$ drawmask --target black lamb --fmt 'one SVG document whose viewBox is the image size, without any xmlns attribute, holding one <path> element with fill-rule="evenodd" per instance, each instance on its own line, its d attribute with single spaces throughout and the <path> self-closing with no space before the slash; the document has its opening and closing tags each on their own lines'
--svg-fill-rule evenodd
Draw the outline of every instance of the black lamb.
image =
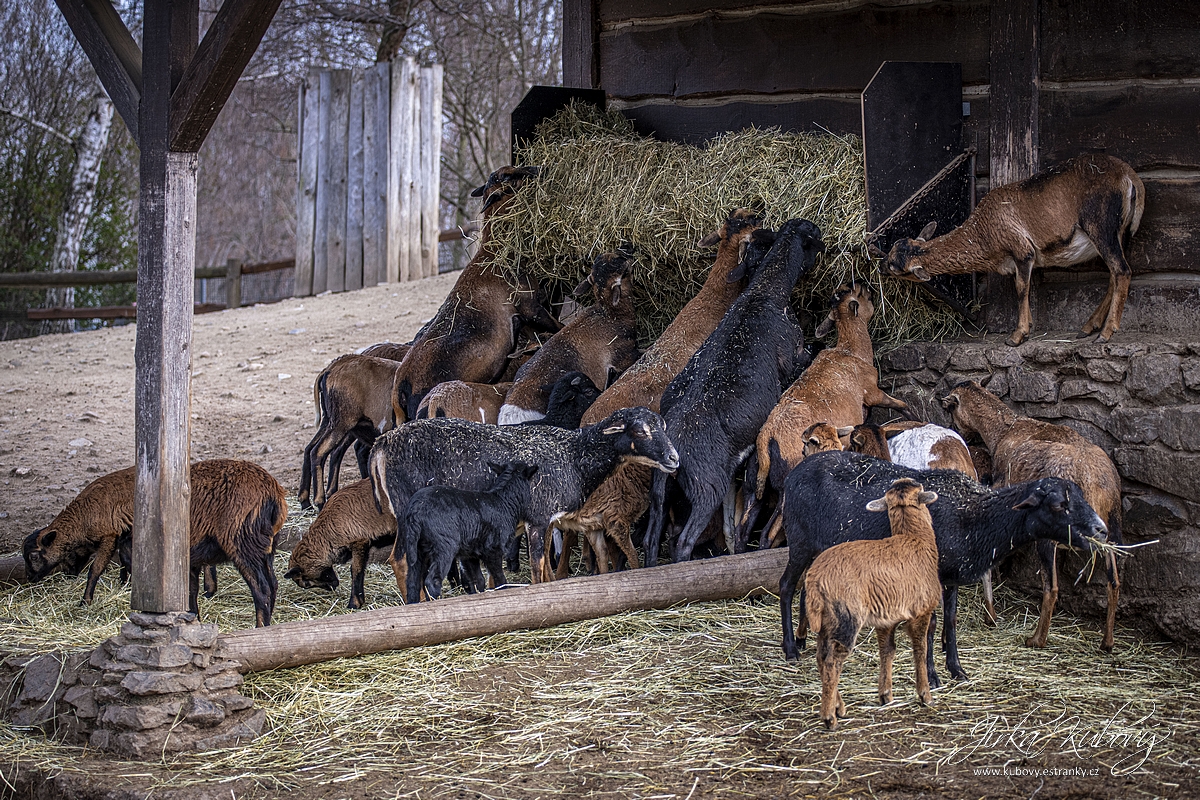
<svg viewBox="0 0 1200 800">
<path fill-rule="evenodd" d="M 911 478 L 939 496 L 939 501 L 929 506 L 937 542 L 945 619 L 944 646 L 948 671 L 957 679 L 967 679 L 959 661 L 956 639 L 957 588 L 980 582 L 991 567 L 1014 550 L 1035 539 L 1050 540 L 1087 551 L 1093 548 L 1087 537 L 1106 539 L 1107 527 L 1085 500 L 1077 484 L 1060 478 L 1045 478 L 995 490 L 987 489 L 957 470 L 916 470 L 855 453 L 831 451 L 808 456 L 785 478 L 782 515 L 790 556 L 780 583 L 784 654 L 789 659 L 797 659 L 800 651 L 792 631 L 792 603 L 798 581 L 819 553 L 841 542 L 863 539 L 880 539 L 891 535 L 887 516 L 866 511 L 866 506 L 899 478 Z M 927 667 L 931 686 L 940 686 L 931 652 L 936 622 L 928 630 Z M 800 599 L 801 629 L 795 632 L 802 647 L 807 629 L 803 588 Z"/>
<path fill-rule="evenodd" d="M 721 322 L 663 394 L 662 409 L 669 436 L 680 452 L 680 466 L 674 476 L 687 516 L 674 553 L 675 561 L 686 561 L 717 509 L 721 506 L 736 470 L 752 449 L 758 433 L 794 370 L 803 337 L 799 328 L 788 316 L 787 305 L 793 287 L 824 249 L 817 226 L 806 220 L 791 219 L 779 229 L 768 252 L 757 266 L 746 290 L 735 300 Z M 663 525 L 667 485 L 666 475 L 654 474 L 651 486 L 649 521 L 646 537 L 646 566 L 656 566 Z M 753 257 L 746 257 L 729 279 L 741 279 L 743 269 L 753 268 Z"/>
<path fill-rule="evenodd" d="M 402 512 L 412 494 L 429 485 L 446 485 L 479 492 L 491 485 L 494 475 L 486 463 L 519 461 L 540 466 L 532 483 L 529 510 L 526 522 L 532 581 L 537 582 L 549 576 L 544 569 L 545 533 L 553 513 L 575 510 L 621 460 L 632 460 L 669 471 L 678 467 L 678 455 L 668 438 L 662 418 L 645 408 L 622 409 L 598 424 L 572 431 L 550 426 L 493 426 L 453 419 L 418 420 L 399 427 L 380 437 L 370 455 L 370 473 L 378 504 Z M 393 547 L 392 564 L 399 574 L 406 570 L 404 547 Z"/>
<path fill-rule="evenodd" d="M 530 497 L 530 480 L 539 467 L 514 461 L 503 465 L 492 463 L 487 464 L 497 477 L 490 490 L 479 492 L 443 486 L 431 486 L 420 490 L 411 497 L 398 528 L 402 535 L 409 565 L 406 594 L 408 603 L 419 602 L 422 587 L 430 600 L 437 599 L 456 559 L 461 559 L 473 588 L 480 591 L 486 588 L 478 566 L 482 560 L 497 587 L 506 584 L 502 563 L 504 553 L 519 521 L 525 517 Z"/>
</svg>

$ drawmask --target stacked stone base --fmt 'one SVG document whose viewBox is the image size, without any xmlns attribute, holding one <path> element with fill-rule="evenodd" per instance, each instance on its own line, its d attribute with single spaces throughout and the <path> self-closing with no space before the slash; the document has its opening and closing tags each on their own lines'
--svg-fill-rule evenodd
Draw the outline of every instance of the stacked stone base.
<svg viewBox="0 0 1200 800">
<path fill-rule="evenodd" d="M 1111 455 L 1123 480 L 1123 532 L 1127 544 L 1158 539 L 1122 562 L 1122 593 L 1118 619 L 1178 642 L 1200 645 L 1200 343 L 1121 331 L 1111 343 L 1100 344 L 1072 333 L 1038 335 L 1015 349 L 1004 344 L 1004 336 L 994 335 L 951 342 L 909 344 L 880 356 L 880 386 L 909 403 L 922 418 L 946 426 L 951 422 L 937 400 L 962 379 L 977 379 L 1022 415 L 1072 427 Z M 1097 576 L 1090 585 L 1074 586 L 1080 559 L 1071 557 L 1060 575 L 1060 607 L 1082 615 L 1102 615 L 1107 596 Z M 1009 563 L 1005 579 L 1035 595 L 1041 592 L 1035 559 L 1026 556 Z"/>
<path fill-rule="evenodd" d="M 44 655 L 25 661 L 9 659 L 5 664 L 13 674 L 8 682 L 13 700 L 7 710 L 10 721 L 17 726 L 37 727 L 51 735 L 137 759 L 154 759 L 170 753 L 226 747 L 255 738 L 262 730 L 266 714 L 237 690 L 243 681 L 236 662 L 214 658 L 218 633 L 215 625 L 198 623 L 191 613 L 148 614 L 132 613 L 120 633 L 90 653 L 66 656 Z"/>
</svg>

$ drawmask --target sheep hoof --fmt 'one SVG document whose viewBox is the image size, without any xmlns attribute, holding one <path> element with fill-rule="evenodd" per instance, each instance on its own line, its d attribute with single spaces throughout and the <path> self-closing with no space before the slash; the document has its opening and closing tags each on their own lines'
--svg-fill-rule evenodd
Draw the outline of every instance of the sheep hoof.
<svg viewBox="0 0 1200 800">
<path fill-rule="evenodd" d="M 787 650 L 785 649 L 784 653 L 786 661 L 791 662 L 798 662 L 800 657 L 799 649 Z"/>
<path fill-rule="evenodd" d="M 212 599 L 216 596 L 216 591 L 204 591 L 203 596 L 207 599 Z"/>
<path fill-rule="evenodd" d="M 1110 339 L 1112 335 L 1106 336 L 1102 334 L 1095 339 L 1096 343 L 1100 344 L 1107 343 Z"/>
<path fill-rule="evenodd" d="M 1100 648 L 1102 652 L 1107 653 L 1111 653 L 1113 649 L 1113 642 L 1106 641 L 1101 643 Z"/>
<path fill-rule="evenodd" d="M 929 692 L 922 693 L 924 694 L 918 693 L 918 703 L 923 706 L 927 706 L 930 705 L 932 700 L 931 695 Z"/>
<path fill-rule="evenodd" d="M 958 681 L 965 681 L 969 680 L 968 675 L 960 668 L 955 669 L 951 669 L 950 671 L 953 678 Z"/>
<path fill-rule="evenodd" d="M 1045 639 L 1042 639 L 1035 635 L 1026 639 L 1025 644 L 1026 647 L 1035 648 L 1043 648 L 1047 645 Z"/>
<path fill-rule="evenodd" d="M 879 702 L 881 706 L 885 706 L 892 702 L 893 696 L 889 693 L 887 694 L 879 694 Z"/>
<path fill-rule="evenodd" d="M 1008 346 L 1012 347 L 1016 347 L 1022 344 L 1025 338 L 1023 334 L 1019 336 L 1014 332 L 1005 342 Z"/>
<path fill-rule="evenodd" d="M 836 729 L 837 725 L 837 721 L 836 717 L 823 718 L 822 721 L 826 729 L 831 731 Z"/>
</svg>

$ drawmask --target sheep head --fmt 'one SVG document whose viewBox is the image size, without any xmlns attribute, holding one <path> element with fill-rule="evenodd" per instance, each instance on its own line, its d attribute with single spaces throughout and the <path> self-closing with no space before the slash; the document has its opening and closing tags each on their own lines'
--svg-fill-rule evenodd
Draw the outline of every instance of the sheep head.
<svg viewBox="0 0 1200 800">
<path fill-rule="evenodd" d="M 834 293 L 831 304 L 831 311 L 814 333 L 815 338 L 824 338 L 834 330 L 839 320 L 861 319 L 864 324 L 869 323 L 875 310 L 868 284 L 862 283 L 852 283 L 839 287 Z"/>
<path fill-rule="evenodd" d="M 762 212 L 744 208 L 738 208 L 730 213 L 721 228 L 705 237 L 698 242 L 697 247 L 704 248 L 717 246 L 722 240 L 740 239 L 739 244 L 744 247 L 754 229 L 760 228 L 765 221 Z"/>
<path fill-rule="evenodd" d="M 538 166 L 525 166 L 521 167 L 505 166 L 492 173 L 483 185 L 473 190 L 470 196 L 484 199 L 482 211 L 496 213 L 499 209 L 497 205 L 515 195 L 517 189 L 527 178 L 535 178 L 539 175 L 542 168 Z"/>
<path fill-rule="evenodd" d="M 310 563 L 302 557 L 298 559 L 294 550 L 289 562 L 289 568 L 284 575 L 284 579 L 292 579 L 299 587 L 307 589 L 320 589 L 328 591 L 333 591 L 337 589 L 340 583 L 336 572 L 330 564 Z"/>
<path fill-rule="evenodd" d="M 1096 547 L 1091 539 L 1102 541 L 1107 539 L 1107 526 L 1085 499 L 1081 488 L 1071 480 L 1051 477 L 1019 485 L 1029 487 L 1025 497 L 1014 505 L 1013 509 L 1027 512 L 1026 529 L 1070 547 L 1090 552 Z"/>
<path fill-rule="evenodd" d="M 600 255 L 595 260 L 590 274 L 573 291 L 574 297 L 581 298 L 590 291 L 596 303 L 606 302 L 615 308 L 619 304 L 625 288 L 623 285 L 635 260 L 632 245 L 625 243 L 617 250 Z"/>
<path fill-rule="evenodd" d="M 925 491 L 923 485 L 910 478 L 900 478 L 893 482 L 883 497 L 869 502 L 866 506 L 867 510 L 875 512 L 882 512 L 894 507 L 906 506 L 911 507 L 919 507 L 929 505 L 938 499 L 937 492 Z"/>
<path fill-rule="evenodd" d="M 921 263 L 921 258 L 929 252 L 925 244 L 936 229 L 936 222 L 930 222 L 915 239 L 902 239 L 895 242 L 880 268 L 884 274 L 909 280 L 922 282 L 929 281 L 932 276 Z"/>
<path fill-rule="evenodd" d="M 22 547 L 27 579 L 34 583 L 58 571 L 72 575 L 80 574 L 95 551 L 95 547 L 81 542 L 72 542 L 68 536 L 60 536 L 54 522 L 51 525 L 33 532 L 25 538 Z"/>
<path fill-rule="evenodd" d="M 611 440 L 615 450 L 623 461 L 632 461 L 670 473 L 679 467 L 679 455 L 667 435 L 666 424 L 658 414 L 644 407 L 636 407 L 618 410 L 595 426 L 601 430 L 602 435 Z"/>
</svg>

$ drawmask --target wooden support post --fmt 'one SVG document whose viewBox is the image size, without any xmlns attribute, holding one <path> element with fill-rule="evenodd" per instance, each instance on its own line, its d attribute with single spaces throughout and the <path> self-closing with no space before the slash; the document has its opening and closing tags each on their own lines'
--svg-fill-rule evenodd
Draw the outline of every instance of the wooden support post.
<svg viewBox="0 0 1200 800">
<path fill-rule="evenodd" d="M 225 285 L 226 295 L 226 308 L 239 308 L 242 303 L 242 268 L 243 264 L 240 259 L 228 259 L 226 263 Z"/>
<path fill-rule="evenodd" d="M 413 223 L 412 193 L 416 124 L 419 99 L 416 93 L 416 65 L 411 57 L 392 64 L 391 85 L 387 214 L 388 218 L 388 240 L 387 281 L 406 281 L 420 277 L 410 272 L 411 256 L 414 230 L 419 237 L 419 227 Z"/>
<path fill-rule="evenodd" d="M 340 658 L 439 643 L 521 629 L 537 629 L 636 610 L 661 609 L 685 603 L 739 598 L 764 592 L 776 592 L 788 555 L 786 548 L 552 582 L 407 606 L 381 609 L 316 620 L 287 623 L 221 635 L 218 648 L 219 656 L 241 662 L 244 672 L 292 667 Z"/>
<path fill-rule="evenodd" d="M 383 63 L 367 69 L 364 78 L 363 166 L 364 178 L 363 201 L 363 286 L 374 286 L 386 279 L 387 250 L 387 207 L 390 77 L 390 64 Z"/>
<path fill-rule="evenodd" d="M 364 138 L 363 134 L 364 82 L 362 71 L 355 71 L 351 78 L 348 109 L 348 136 L 347 140 L 348 162 L 345 252 L 344 289 L 348 291 L 362 288 L 363 284 Z"/>
<path fill-rule="evenodd" d="M 421 250 L 422 274 L 424 278 L 438 275 L 438 238 L 440 231 L 440 159 L 441 152 L 443 65 L 436 64 L 421 69 L 420 84 L 420 127 L 419 180 L 417 188 L 420 196 Z"/>
<path fill-rule="evenodd" d="M 298 169 L 297 210 L 294 296 L 301 297 L 313 294 L 314 241 L 318 174 L 317 169 L 319 138 L 319 76 L 315 71 L 310 71 L 305 81 L 301 84 L 298 111 L 300 118 L 298 137 Z"/>
<path fill-rule="evenodd" d="M 595 0 L 564 0 L 562 9 L 563 19 L 562 49 L 563 83 L 565 87 L 590 89 L 599 86 L 596 61 L 597 17 Z"/>
<path fill-rule="evenodd" d="M 189 545 L 189 462 L 191 347 L 194 282 L 197 154 L 169 152 L 169 122 L 172 34 L 188 28 L 177 21 L 172 25 L 173 4 L 159 0 L 146 3 L 144 27 L 144 79 L 140 113 L 140 192 L 138 270 L 138 323 L 135 351 L 136 372 L 135 401 L 136 470 L 131 605 L 135 610 L 151 612 L 186 611 L 188 604 Z"/>
<path fill-rule="evenodd" d="M 136 144 L 139 140 L 139 107 L 142 89 L 142 55 L 136 43 L 109 0 L 55 0 L 91 63 Z"/>
<path fill-rule="evenodd" d="M 990 15 L 990 145 L 989 186 L 994 188 L 1029 177 L 1038 170 L 1039 117 L 1038 110 L 1040 75 L 1038 29 L 1038 0 L 993 0 Z M 985 316 L 987 327 L 993 331 L 1010 331 L 1017 325 L 1017 297 L 1011 277 L 992 274 L 987 277 L 987 305 Z"/>
<path fill-rule="evenodd" d="M 349 70 L 332 70 L 330 82 L 331 92 L 328 109 L 328 148 L 322 151 L 329 156 L 328 173 L 328 183 L 321 186 L 328 191 L 327 205 L 327 228 L 326 291 L 339 292 L 345 290 L 348 188 L 348 130 L 351 74 Z"/>
</svg>

